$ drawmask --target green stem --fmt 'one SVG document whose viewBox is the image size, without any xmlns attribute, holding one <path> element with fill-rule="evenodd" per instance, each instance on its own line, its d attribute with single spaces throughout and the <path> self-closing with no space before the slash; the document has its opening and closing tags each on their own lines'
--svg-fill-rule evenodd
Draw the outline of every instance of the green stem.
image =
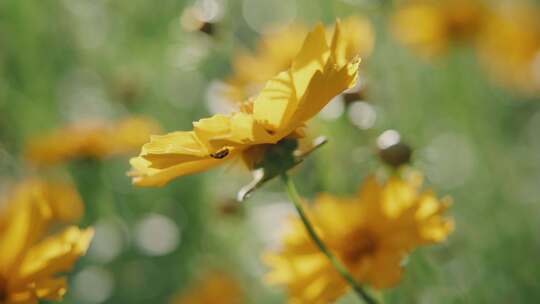
<svg viewBox="0 0 540 304">
<path fill-rule="evenodd" d="M 346 268 L 329 250 L 317 234 L 313 226 L 309 220 L 302 206 L 301 199 L 292 180 L 286 173 L 282 173 L 281 178 L 286 187 L 289 197 L 293 203 L 307 231 L 311 238 L 321 251 L 329 260 L 333 266 L 339 273 L 349 284 L 360 298 L 369 304 L 376 304 L 376 302 L 356 281 Z"/>
</svg>

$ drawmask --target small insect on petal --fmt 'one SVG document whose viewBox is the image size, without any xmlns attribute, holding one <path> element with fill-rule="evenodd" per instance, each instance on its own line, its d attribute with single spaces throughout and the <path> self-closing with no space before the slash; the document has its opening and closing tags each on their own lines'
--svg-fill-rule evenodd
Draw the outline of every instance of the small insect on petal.
<svg viewBox="0 0 540 304">
<path fill-rule="evenodd" d="M 222 159 L 229 155 L 229 149 L 226 148 L 217 152 L 213 153 L 210 154 L 211 157 L 217 159 Z"/>
</svg>

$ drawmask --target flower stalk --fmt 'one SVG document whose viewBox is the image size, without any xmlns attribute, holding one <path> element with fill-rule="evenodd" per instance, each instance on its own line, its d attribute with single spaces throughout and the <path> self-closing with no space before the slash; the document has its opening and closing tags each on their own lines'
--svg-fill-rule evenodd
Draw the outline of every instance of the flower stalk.
<svg viewBox="0 0 540 304">
<path fill-rule="evenodd" d="M 338 272 L 350 285 L 358 296 L 360 298 L 366 303 L 371 304 L 376 304 L 375 299 L 371 297 L 353 277 L 343 264 L 333 255 L 320 238 L 308 218 L 301 203 L 301 199 L 291 178 L 286 173 L 282 173 L 281 178 L 286 188 L 288 195 L 299 215 L 310 237 L 321 251 L 329 260 L 333 266 Z"/>
</svg>

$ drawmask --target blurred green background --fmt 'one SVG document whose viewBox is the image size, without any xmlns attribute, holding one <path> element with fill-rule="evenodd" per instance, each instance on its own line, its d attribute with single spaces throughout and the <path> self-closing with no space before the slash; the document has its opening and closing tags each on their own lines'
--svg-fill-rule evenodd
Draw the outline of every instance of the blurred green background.
<svg viewBox="0 0 540 304">
<path fill-rule="evenodd" d="M 456 231 L 445 244 L 420 249 L 409 258 L 402 282 L 395 288 L 384 292 L 385 303 L 540 303 L 540 217 L 540 98 L 497 87 L 478 63 L 470 46 L 455 47 L 434 62 L 424 60 L 394 40 L 388 31 L 387 19 L 393 8 L 391 1 L 361 0 L 271 0 L 188 1 L 98 0 L 43 0 L 39 1 L 1 0 L 0 5 L 0 180 L 14 180 L 38 172 L 23 165 L 22 151 L 25 141 L 50 129 L 87 117 L 116 118 L 139 113 L 156 119 L 166 131 L 191 129 L 191 122 L 212 113 L 220 104 L 215 92 L 217 84 L 230 73 L 231 56 L 241 47 L 253 47 L 266 25 L 298 22 L 312 25 L 320 21 L 330 25 L 336 18 L 357 14 L 368 17 L 374 24 L 377 40 L 372 55 L 363 61 L 362 76 L 368 88 L 360 106 L 353 107 L 337 102 L 323 112 L 310 133 L 326 135 L 330 142 L 293 173 L 302 194 L 308 197 L 323 191 L 341 194 L 352 194 L 365 176 L 381 167 L 376 155 L 376 137 L 386 130 L 395 129 L 414 149 L 414 165 L 425 173 L 428 185 L 442 195 L 451 195 L 455 202 L 450 211 L 456 221 Z M 281 290 L 265 286 L 261 278 L 265 270 L 258 260 L 265 247 L 274 246 L 286 215 L 293 212 L 277 181 L 272 182 L 243 204 L 233 203 L 237 190 L 250 179 L 249 174 L 231 167 L 178 179 L 163 188 L 135 189 L 124 173 L 130 168 L 126 156 L 103 160 L 80 160 L 46 170 L 42 175 L 72 177 L 85 201 L 87 210 L 84 225 L 96 225 L 97 235 L 90 250 L 71 275 L 71 285 L 65 303 L 166 303 L 171 296 L 188 287 L 204 270 L 221 269 L 233 273 L 243 284 L 250 303 L 283 303 L 285 298 Z M 184 31 L 179 20 L 185 8 L 195 5 L 202 6 L 214 22 L 214 34 Z M 358 303 L 351 295 L 339 303 Z"/>
</svg>

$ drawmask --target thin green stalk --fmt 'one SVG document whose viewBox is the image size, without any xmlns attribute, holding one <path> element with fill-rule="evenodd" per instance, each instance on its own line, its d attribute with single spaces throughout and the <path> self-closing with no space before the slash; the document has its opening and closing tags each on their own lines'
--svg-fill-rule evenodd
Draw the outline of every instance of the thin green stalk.
<svg viewBox="0 0 540 304">
<path fill-rule="evenodd" d="M 281 178 L 286 187 L 288 194 L 300 217 L 307 231 L 311 238 L 321 251 L 329 260 L 333 266 L 339 273 L 350 285 L 359 297 L 367 303 L 370 304 L 376 304 L 376 302 L 356 281 L 345 267 L 329 250 L 317 234 L 313 226 L 307 217 L 301 203 L 301 199 L 291 178 L 286 173 L 282 173 Z"/>
</svg>

